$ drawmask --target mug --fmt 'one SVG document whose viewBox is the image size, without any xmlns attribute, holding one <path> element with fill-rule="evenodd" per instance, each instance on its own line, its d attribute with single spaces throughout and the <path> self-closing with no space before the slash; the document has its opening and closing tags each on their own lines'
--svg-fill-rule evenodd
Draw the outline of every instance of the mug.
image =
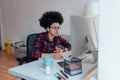
<svg viewBox="0 0 120 80">
<path fill-rule="evenodd" d="M 49 66 L 51 69 L 53 65 L 53 57 L 51 56 L 44 56 L 43 59 L 44 63 L 44 67 Z"/>
</svg>

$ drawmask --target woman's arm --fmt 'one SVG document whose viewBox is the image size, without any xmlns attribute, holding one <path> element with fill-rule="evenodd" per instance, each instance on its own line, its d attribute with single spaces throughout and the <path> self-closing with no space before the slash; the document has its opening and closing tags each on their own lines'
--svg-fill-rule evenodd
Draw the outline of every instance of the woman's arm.
<svg viewBox="0 0 120 80">
<path fill-rule="evenodd" d="M 55 59 L 59 60 L 63 58 L 61 54 L 59 53 L 42 53 L 41 57 L 47 56 L 51 56 Z"/>
<path fill-rule="evenodd" d="M 61 37 L 60 36 L 60 41 L 62 46 L 64 47 L 64 51 L 70 51 L 71 49 L 71 45 L 68 41 Z"/>
</svg>

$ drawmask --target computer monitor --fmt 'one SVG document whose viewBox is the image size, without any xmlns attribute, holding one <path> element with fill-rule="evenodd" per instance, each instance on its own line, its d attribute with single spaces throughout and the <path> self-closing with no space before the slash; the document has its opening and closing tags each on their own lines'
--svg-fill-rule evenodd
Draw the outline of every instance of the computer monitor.
<svg viewBox="0 0 120 80">
<path fill-rule="evenodd" d="M 73 57 L 77 57 L 81 55 L 90 49 L 91 50 L 93 51 L 95 48 L 93 41 L 91 37 L 94 32 L 92 30 L 91 32 L 91 27 L 93 27 L 93 25 L 91 25 L 91 18 L 82 16 L 71 16 L 70 19 L 70 25 L 71 39 L 72 49 L 71 54 Z M 89 44 L 87 41 L 89 38 Z"/>
</svg>

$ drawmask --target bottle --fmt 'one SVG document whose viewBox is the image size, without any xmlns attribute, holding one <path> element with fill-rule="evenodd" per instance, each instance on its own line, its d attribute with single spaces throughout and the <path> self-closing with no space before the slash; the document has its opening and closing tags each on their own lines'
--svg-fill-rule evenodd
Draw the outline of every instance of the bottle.
<svg viewBox="0 0 120 80">
<path fill-rule="evenodd" d="M 51 73 L 51 71 L 50 66 L 46 66 L 45 71 L 46 75 L 50 75 Z"/>
</svg>

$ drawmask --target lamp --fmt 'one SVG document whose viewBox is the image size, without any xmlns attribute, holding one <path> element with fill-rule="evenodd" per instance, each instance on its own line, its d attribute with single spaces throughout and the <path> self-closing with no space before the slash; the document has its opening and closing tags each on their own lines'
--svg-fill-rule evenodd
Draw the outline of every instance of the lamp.
<svg viewBox="0 0 120 80">
<path fill-rule="evenodd" d="M 84 8 L 84 12 L 83 15 L 87 17 L 91 17 L 92 18 L 92 22 L 93 24 L 96 37 L 97 45 L 98 43 L 98 36 L 95 22 L 95 16 L 98 16 L 99 14 L 99 5 L 97 1 L 96 2 L 92 2 L 85 4 Z"/>
</svg>

